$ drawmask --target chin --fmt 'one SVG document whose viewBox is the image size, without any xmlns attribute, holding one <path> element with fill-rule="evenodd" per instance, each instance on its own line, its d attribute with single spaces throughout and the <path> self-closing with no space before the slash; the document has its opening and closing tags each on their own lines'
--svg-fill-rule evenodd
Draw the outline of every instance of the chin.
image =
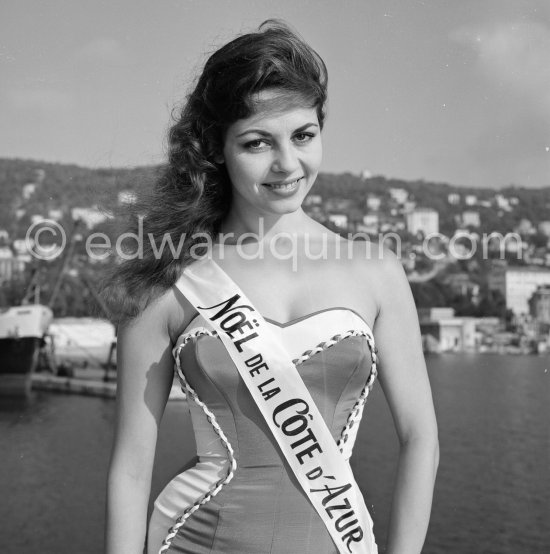
<svg viewBox="0 0 550 554">
<path fill-rule="evenodd" d="M 277 203 L 270 205 L 267 211 L 276 214 L 281 215 L 293 213 L 301 209 L 303 201 L 303 198 L 294 200 L 290 199 Z"/>
</svg>

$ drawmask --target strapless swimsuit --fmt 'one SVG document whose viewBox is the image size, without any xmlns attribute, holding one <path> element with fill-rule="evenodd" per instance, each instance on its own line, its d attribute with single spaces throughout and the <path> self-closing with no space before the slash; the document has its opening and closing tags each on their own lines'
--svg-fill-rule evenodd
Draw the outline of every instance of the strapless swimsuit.
<svg viewBox="0 0 550 554">
<path fill-rule="evenodd" d="M 186 389 L 191 418 L 196 440 L 198 463 L 171 480 L 156 500 L 148 531 L 148 554 L 163 552 L 189 554 L 337 554 L 336 548 L 323 522 L 308 500 L 287 464 L 261 414 L 241 379 L 221 340 L 211 333 L 213 327 L 199 314 L 179 338 L 173 352 L 182 374 L 182 384 Z M 357 313 L 347 308 L 333 308 L 314 313 L 284 324 L 266 319 L 287 349 L 335 440 L 341 442 L 343 433 L 355 440 L 356 427 L 350 432 L 347 422 L 350 414 L 362 411 L 364 400 L 376 377 L 376 351 L 371 329 Z"/>
</svg>

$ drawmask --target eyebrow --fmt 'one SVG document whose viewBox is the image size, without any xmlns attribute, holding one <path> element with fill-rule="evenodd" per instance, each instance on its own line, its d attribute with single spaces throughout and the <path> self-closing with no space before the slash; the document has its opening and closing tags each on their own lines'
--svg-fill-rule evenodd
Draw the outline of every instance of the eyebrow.
<svg viewBox="0 0 550 554">
<path fill-rule="evenodd" d="M 262 136 L 270 136 L 270 133 L 264 130 L 251 128 L 253 129 L 248 129 L 237 135 L 236 139 L 237 138 L 250 133 L 256 133 Z M 293 131 L 294 133 L 303 131 L 312 126 L 319 127 L 319 125 L 313 122 L 309 122 L 297 128 Z"/>
</svg>

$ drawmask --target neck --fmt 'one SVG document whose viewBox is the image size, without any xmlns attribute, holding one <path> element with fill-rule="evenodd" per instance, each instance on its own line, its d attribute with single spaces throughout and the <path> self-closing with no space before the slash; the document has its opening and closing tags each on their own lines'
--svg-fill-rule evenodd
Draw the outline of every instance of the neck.
<svg viewBox="0 0 550 554">
<path fill-rule="evenodd" d="M 311 225 L 311 221 L 301 208 L 295 212 L 284 214 L 264 214 L 238 213 L 238 209 L 232 209 L 222 224 L 221 233 L 227 236 L 226 243 L 231 243 L 237 240 L 243 235 L 248 234 L 257 236 L 260 242 L 272 240 L 276 235 L 284 233 L 286 234 L 291 233 L 301 236 L 309 230 Z"/>
</svg>

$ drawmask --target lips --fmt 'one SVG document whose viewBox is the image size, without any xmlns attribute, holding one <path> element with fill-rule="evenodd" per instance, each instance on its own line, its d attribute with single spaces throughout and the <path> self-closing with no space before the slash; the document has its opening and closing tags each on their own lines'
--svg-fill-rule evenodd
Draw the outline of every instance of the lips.
<svg viewBox="0 0 550 554">
<path fill-rule="evenodd" d="M 293 180 L 288 180 L 280 182 L 269 183 L 265 183 L 262 185 L 274 191 L 278 191 L 285 192 L 294 190 L 298 186 L 299 182 L 304 178 L 300 177 Z"/>
</svg>

